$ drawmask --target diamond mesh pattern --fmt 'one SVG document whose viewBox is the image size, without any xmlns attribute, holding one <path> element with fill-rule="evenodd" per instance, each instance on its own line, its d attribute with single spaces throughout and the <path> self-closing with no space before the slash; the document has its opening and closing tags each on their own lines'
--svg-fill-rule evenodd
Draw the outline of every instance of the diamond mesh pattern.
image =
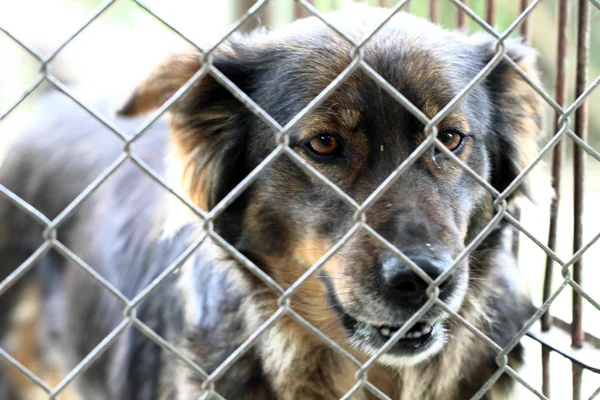
<svg viewBox="0 0 600 400">
<path fill-rule="evenodd" d="M 571 267 L 600 237 L 600 232 L 568 260 L 564 260 L 527 230 L 507 209 L 507 198 L 515 191 L 535 165 L 565 136 L 599 162 L 600 154 L 575 134 L 572 121 L 574 113 L 600 84 L 600 76 L 568 107 L 563 108 L 541 87 L 529 77 L 506 55 L 505 42 L 520 26 L 543 0 L 534 0 L 505 31 L 499 32 L 469 8 L 465 1 L 448 0 L 496 40 L 496 55 L 447 106 L 430 119 L 364 61 L 363 48 L 389 19 L 408 4 L 408 0 L 401 1 L 389 11 L 389 17 L 357 43 L 329 22 L 326 16 L 307 0 L 296 0 L 297 5 L 304 8 L 306 14 L 315 16 L 354 47 L 351 64 L 298 114 L 284 126 L 280 125 L 213 65 L 212 54 L 216 48 L 267 4 L 267 0 L 259 0 L 211 47 L 204 49 L 167 22 L 140 0 L 132 1 L 203 53 L 202 68 L 131 135 L 126 134 L 105 117 L 81 100 L 51 73 L 51 61 L 75 38 L 114 4 L 115 0 L 107 2 L 45 58 L 0 26 L 0 30 L 39 62 L 40 74 L 26 91 L 0 114 L 0 121 L 12 112 L 44 81 L 72 100 L 122 140 L 123 150 L 121 155 L 54 219 L 50 220 L 32 206 L 0 184 L 0 194 L 45 228 L 43 235 L 44 242 L 31 256 L 0 284 L 0 297 L 52 248 L 81 269 L 123 304 L 123 321 L 54 387 L 50 387 L 1 347 L 0 357 L 18 369 L 53 399 L 74 379 L 93 363 L 128 326 L 133 326 L 163 349 L 183 361 L 203 379 L 204 398 L 224 399 L 215 389 L 214 383 L 245 353 L 252 347 L 262 333 L 286 314 L 358 367 L 356 384 L 343 398 L 349 398 L 360 389 L 366 389 L 381 400 L 389 398 L 369 382 L 367 373 L 379 357 L 405 334 L 431 307 L 439 306 L 491 347 L 496 353 L 497 370 L 473 398 L 482 398 L 494 382 L 505 372 L 542 400 L 546 397 L 526 381 L 508 365 L 507 355 L 564 290 L 570 287 L 600 311 L 600 303 L 571 278 Z M 79 205 L 120 168 L 127 160 L 131 160 L 152 179 L 181 201 L 205 223 L 206 231 L 158 277 L 134 298 L 129 299 L 57 239 L 57 229 L 78 209 Z M 132 151 L 131 145 L 186 92 L 208 74 L 227 89 L 274 132 L 277 142 L 275 150 L 208 213 L 200 209 L 176 191 Z M 286 290 L 215 232 L 213 222 L 257 177 L 260 172 L 282 155 L 287 156 L 307 173 L 323 182 L 354 210 L 354 224 L 347 234 L 298 280 Z M 210 374 L 136 317 L 136 307 L 189 258 L 207 238 L 213 240 L 279 296 L 278 310 L 217 368 Z M 403 261 L 428 283 L 428 302 L 401 327 L 383 347 L 362 363 L 291 308 L 290 298 L 310 277 L 314 276 L 330 257 L 362 228 Z M 424 124 L 427 139 L 360 205 L 288 147 L 288 133 L 305 117 L 326 100 L 329 95 L 356 70 L 362 70 L 393 98 Z M 494 197 L 495 216 L 458 257 L 451 268 L 434 281 L 412 261 L 368 225 L 364 212 L 432 145 L 460 166 Z M 538 155 L 503 192 L 499 192 L 446 148 L 437 138 L 436 125 L 501 61 L 507 62 L 559 115 L 559 129 L 542 149 Z M 537 244 L 548 256 L 562 267 L 562 283 L 505 348 L 499 346 L 441 301 L 438 296 L 439 288 L 459 262 L 478 246 L 501 220 L 507 221 Z M 593 5 L 600 8 L 599 0 L 590 0 Z M 599 396 L 600 388 L 591 397 Z"/>
</svg>

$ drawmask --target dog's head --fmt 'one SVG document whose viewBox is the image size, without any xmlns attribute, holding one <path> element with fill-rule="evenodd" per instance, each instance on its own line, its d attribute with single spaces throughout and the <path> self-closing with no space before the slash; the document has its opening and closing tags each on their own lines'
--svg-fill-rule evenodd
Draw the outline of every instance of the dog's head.
<svg viewBox="0 0 600 400">
<path fill-rule="evenodd" d="M 357 203 L 370 203 L 361 218 L 349 202 L 282 152 L 262 169 L 251 186 L 216 219 L 216 230 L 285 286 L 289 285 L 331 249 L 363 216 L 372 231 L 360 227 L 319 271 L 322 287 L 317 293 L 336 314 L 352 344 L 372 352 L 429 300 L 424 274 L 435 280 L 452 266 L 456 258 L 495 214 L 491 194 L 451 158 L 433 146 L 427 149 L 376 197 L 373 193 L 427 138 L 424 125 L 358 66 L 331 95 L 289 131 L 289 145 L 304 163 L 321 173 Z M 237 36 L 212 55 L 215 71 L 200 80 L 172 109 L 172 131 L 178 160 L 185 160 L 184 187 L 191 199 L 206 210 L 211 209 L 277 148 L 276 133 L 220 83 L 224 76 L 282 125 L 287 124 L 353 62 L 351 45 L 315 18 L 307 18 L 275 32 Z M 503 59 L 484 80 L 475 86 L 437 126 L 438 139 L 464 163 L 500 192 L 505 189 L 528 163 L 541 120 L 541 106 L 533 89 Z M 363 61 L 428 117 L 435 117 L 495 57 L 495 41 L 450 32 L 406 14 L 397 14 L 362 48 Z M 141 85 L 119 112 L 127 116 L 158 108 L 201 68 L 202 55 L 193 52 L 171 57 Z M 394 363 L 416 363 L 438 352 L 446 342 L 446 313 L 434 306 L 388 353 L 384 360 Z M 358 42 L 387 16 L 387 10 L 356 7 L 330 14 L 327 19 Z M 469 287 L 469 262 L 460 261 L 439 289 L 439 296 L 451 310 L 459 310 Z M 506 43 L 506 55 L 535 80 L 532 51 L 515 40 Z M 423 272 L 417 272 L 380 239 L 401 250 Z"/>
</svg>

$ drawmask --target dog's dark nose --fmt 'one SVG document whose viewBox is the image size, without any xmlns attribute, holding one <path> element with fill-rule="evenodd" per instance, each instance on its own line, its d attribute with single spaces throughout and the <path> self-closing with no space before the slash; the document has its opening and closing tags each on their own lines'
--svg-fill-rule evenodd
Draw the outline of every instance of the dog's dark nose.
<svg viewBox="0 0 600 400">
<path fill-rule="evenodd" d="M 424 280 L 406 264 L 398 258 L 390 255 L 385 257 L 382 263 L 382 279 L 385 286 L 386 296 L 394 301 L 406 306 L 421 306 L 427 299 L 426 290 L 428 286 L 427 282 Z M 449 267 L 450 263 L 444 262 L 437 259 L 415 256 L 409 258 L 425 272 L 430 277 L 434 280 L 438 277 Z M 440 285 L 440 297 L 444 299 L 443 294 L 448 293 L 451 280 L 451 276 Z"/>
</svg>

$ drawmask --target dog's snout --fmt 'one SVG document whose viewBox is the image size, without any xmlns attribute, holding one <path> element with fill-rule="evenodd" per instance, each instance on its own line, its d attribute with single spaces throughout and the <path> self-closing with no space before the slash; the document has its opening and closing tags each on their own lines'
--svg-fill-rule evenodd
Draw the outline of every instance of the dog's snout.
<svg viewBox="0 0 600 400">
<path fill-rule="evenodd" d="M 428 286 L 427 282 L 411 269 L 411 267 L 395 256 L 386 256 L 382 263 L 382 278 L 385 288 L 386 297 L 393 301 L 405 306 L 419 306 L 427 300 L 427 296 L 426 291 Z M 428 275 L 433 280 L 437 279 L 448 267 L 448 263 L 437 259 L 420 257 L 410 257 L 410 259 Z M 447 293 L 451 283 L 451 276 L 440 285 L 440 295 Z"/>
</svg>

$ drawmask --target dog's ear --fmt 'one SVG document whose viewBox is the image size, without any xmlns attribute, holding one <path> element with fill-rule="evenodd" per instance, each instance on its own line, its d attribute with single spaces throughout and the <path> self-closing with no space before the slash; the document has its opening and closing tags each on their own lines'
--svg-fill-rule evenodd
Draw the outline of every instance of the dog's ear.
<svg viewBox="0 0 600 400">
<path fill-rule="evenodd" d="M 543 99 L 526 80 L 520 76 L 507 60 L 503 59 L 486 78 L 486 86 L 490 92 L 494 113 L 491 127 L 493 137 L 488 142 L 492 156 L 492 184 L 500 193 L 512 182 L 523 169 L 531 163 L 537 154 L 537 141 L 541 128 L 543 113 Z M 518 65 L 523 72 L 536 84 L 540 84 L 539 76 L 536 66 L 536 58 L 537 54 L 535 50 L 523 44 L 521 40 L 509 40 L 505 42 L 507 56 Z M 484 62 L 489 62 L 495 55 L 495 41 L 487 41 L 481 44 L 484 55 Z M 514 194 L 530 195 L 526 178 Z"/>
<path fill-rule="evenodd" d="M 118 108 L 117 115 L 124 116 L 135 116 L 155 110 L 161 106 L 199 70 L 201 66 L 200 59 L 200 53 L 191 50 L 190 52 L 171 55 L 158 65 L 151 71 L 150 75 L 145 78 L 128 97 L 126 101 Z"/>
<path fill-rule="evenodd" d="M 172 149 L 171 174 L 176 171 L 183 186 L 183 191 L 196 205 L 205 210 L 210 210 L 247 174 L 243 155 L 250 112 L 231 93 L 210 75 L 205 75 L 169 109 L 171 116 Z M 172 55 L 157 67 L 135 90 L 116 113 L 122 116 L 135 116 L 158 108 L 174 94 L 201 69 L 201 55 L 198 51 Z M 254 76 L 253 72 L 256 62 L 230 49 L 214 53 L 213 65 L 240 89 L 246 93 Z"/>
</svg>

